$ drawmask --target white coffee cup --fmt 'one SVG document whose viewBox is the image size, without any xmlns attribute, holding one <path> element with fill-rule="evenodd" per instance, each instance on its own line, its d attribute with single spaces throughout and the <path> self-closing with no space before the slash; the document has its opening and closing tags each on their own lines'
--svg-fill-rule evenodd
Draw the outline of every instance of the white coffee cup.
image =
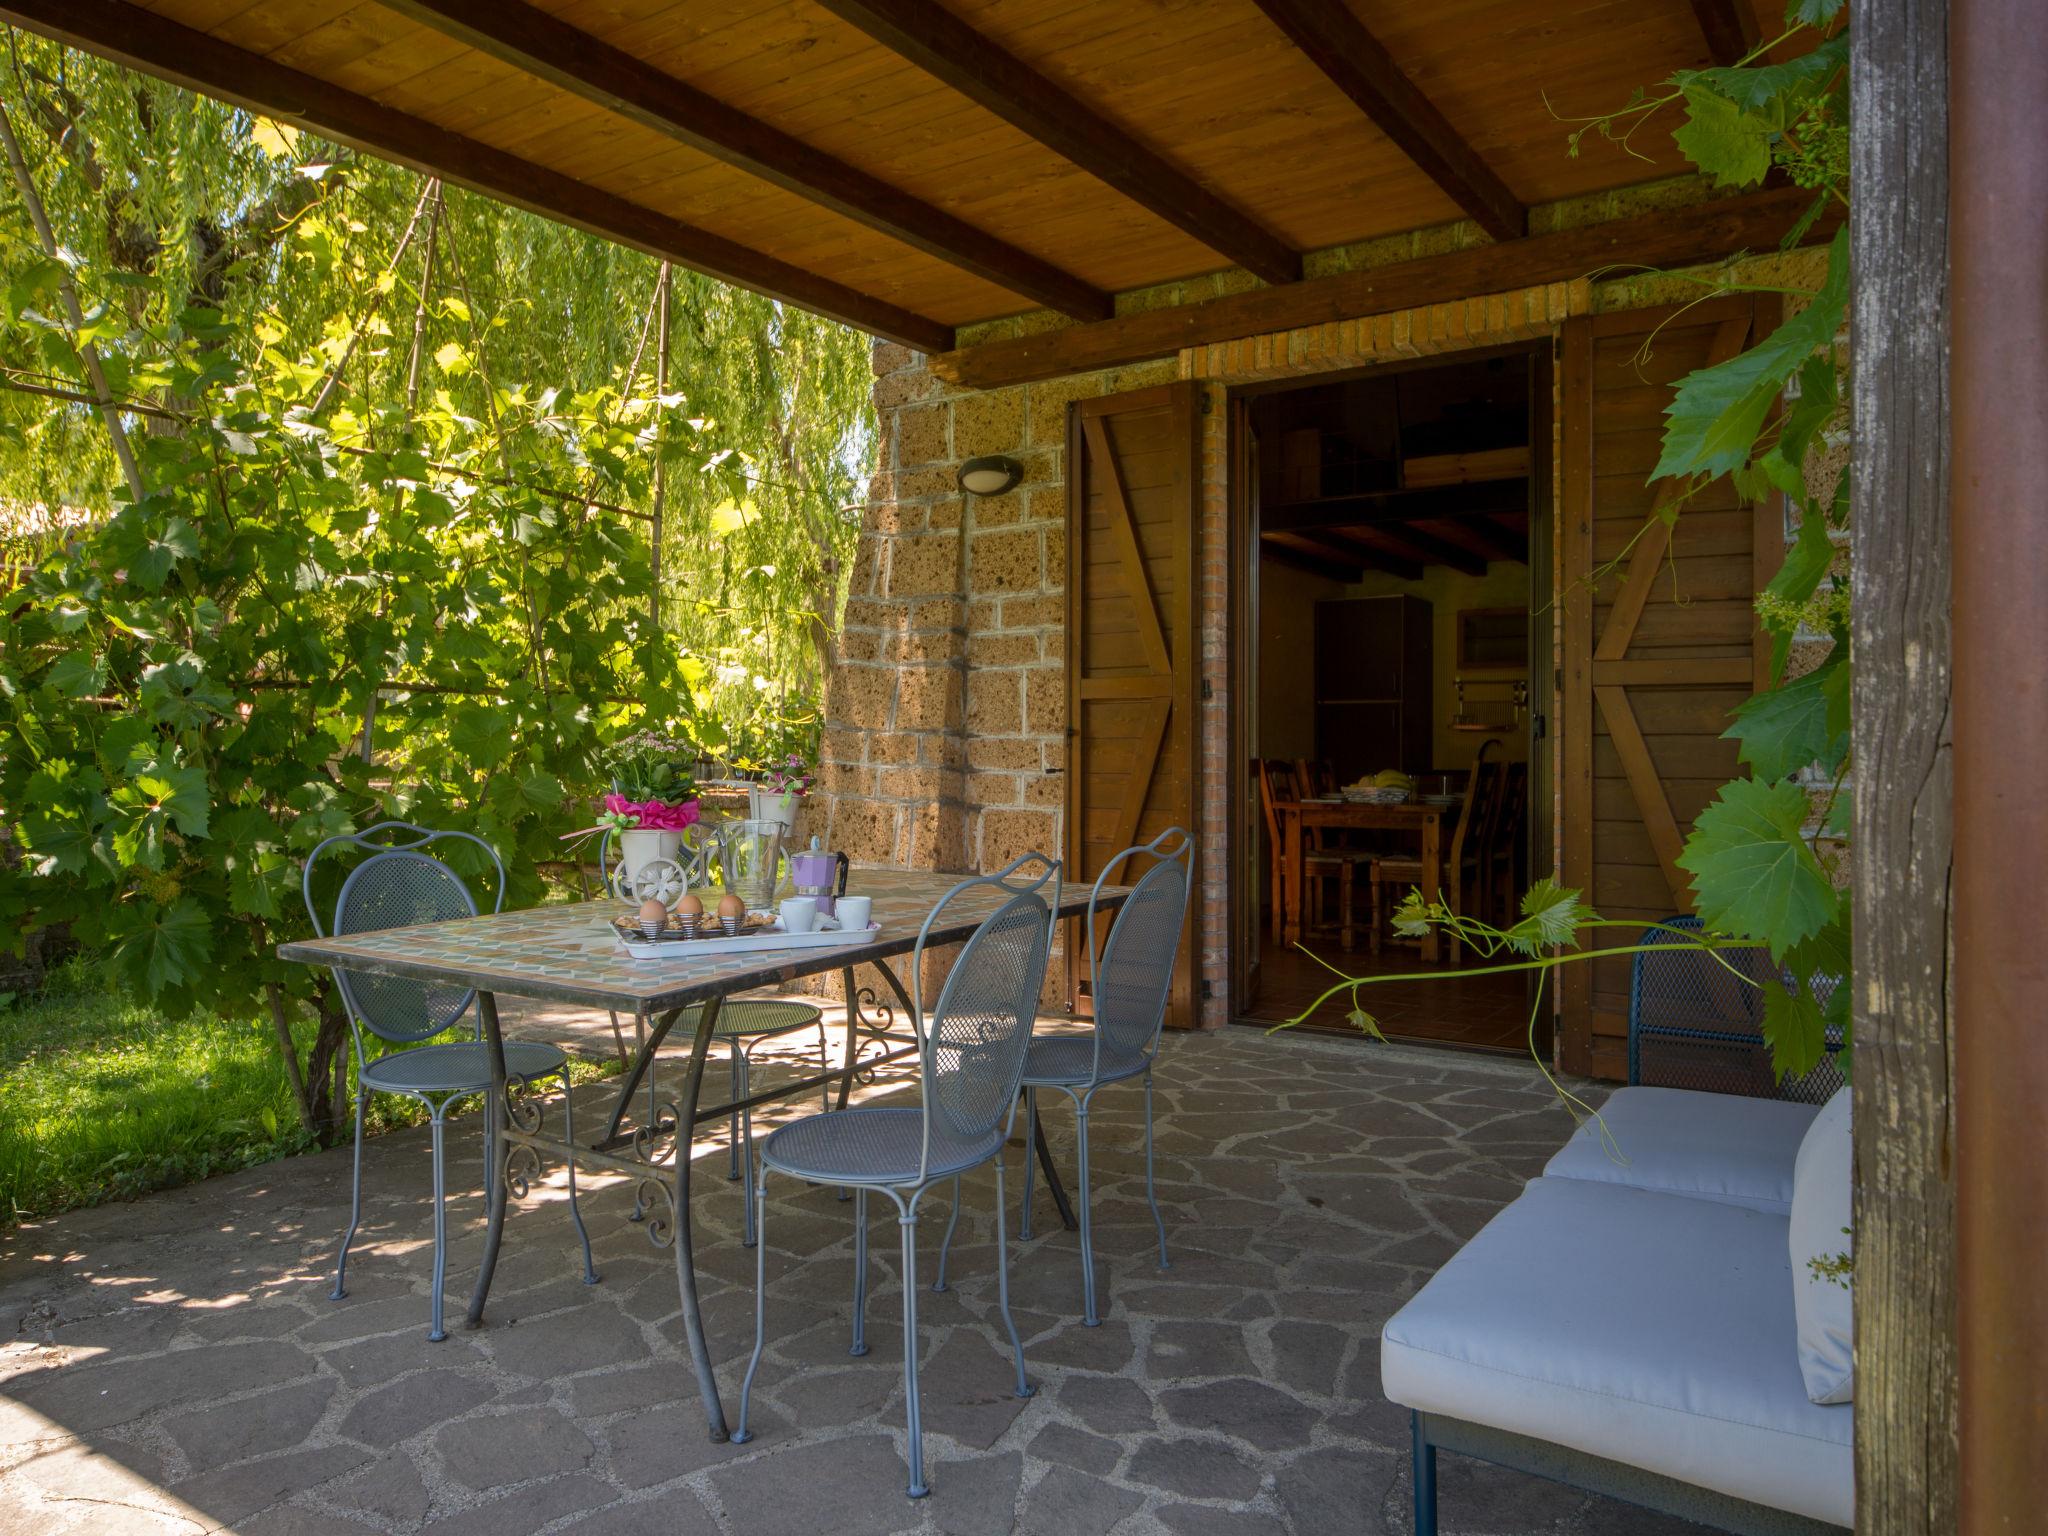
<svg viewBox="0 0 2048 1536">
<path fill-rule="evenodd" d="M 869 928 L 871 914 L 871 898 L 866 896 L 839 896 L 835 904 L 835 913 L 843 930 L 858 932 Z"/>
<path fill-rule="evenodd" d="M 781 927 L 787 934 L 810 933 L 816 925 L 818 913 L 818 903 L 814 897 L 791 897 L 783 900 L 778 908 Z"/>
</svg>

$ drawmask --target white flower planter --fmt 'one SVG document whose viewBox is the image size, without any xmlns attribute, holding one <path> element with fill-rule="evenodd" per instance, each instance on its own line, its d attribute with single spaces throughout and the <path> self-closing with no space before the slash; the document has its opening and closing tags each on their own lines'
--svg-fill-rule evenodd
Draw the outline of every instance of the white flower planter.
<svg viewBox="0 0 2048 1536">
<path fill-rule="evenodd" d="M 802 801 L 794 794 L 777 792 L 762 786 L 754 785 L 749 787 L 750 819 L 780 822 L 785 832 L 785 846 L 794 846 L 787 841 L 793 836 Z"/>
<path fill-rule="evenodd" d="M 642 867 L 659 859 L 681 863 L 680 855 L 683 845 L 683 834 L 679 831 L 644 828 L 636 828 L 620 833 L 618 840 L 619 864 L 614 882 L 614 891 L 623 899 L 630 900 L 636 876 Z"/>
</svg>

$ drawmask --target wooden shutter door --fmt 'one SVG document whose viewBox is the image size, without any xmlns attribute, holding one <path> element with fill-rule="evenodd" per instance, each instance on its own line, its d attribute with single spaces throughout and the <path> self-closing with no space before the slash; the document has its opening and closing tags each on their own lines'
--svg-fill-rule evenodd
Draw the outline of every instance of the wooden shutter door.
<svg viewBox="0 0 2048 1536">
<path fill-rule="evenodd" d="M 1568 322 L 1563 339 L 1562 697 L 1562 883 L 1580 889 L 1603 917 L 1650 921 L 1693 909 L 1688 875 L 1675 864 L 1693 820 L 1739 767 L 1734 742 L 1721 739 L 1732 710 L 1767 681 L 1769 645 L 1755 618 L 1754 596 L 1784 558 L 1781 503 L 1743 503 L 1726 476 L 1688 499 L 1671 525 L 1652 513 L 1672 509 L 1670 484 L 1649 485 L 1674 384 L 1689 372 L 1744 351 L 1776 324 L 1776 303 L 1740 296 L 1676 310 L 1621 312 Z M 1625 1078 L 1630 962 L 1626 957 L 1561 968 L 1561 1064 L 1570 1072 Z M 1629 942 L 1614 930 L 1602 942 Z"/>
<path fill-rule="evenodd" d="M 1198 565 L 1199 395 L 1194 384 L 1178 383 L 1071 405 L 1068 440 L 1067 662 L 1069 747 L 1065 842 L 1068 881 L 1088 884 L 1116 853 L 1176 825 L 1198 832 L 1200 650 Z M 1191 909 L 1168 1016 L 1169 1024 L 1188 1028 L 1197 1021 L 1198 979 L 1195 938 L 1201 913 Z M 1068 943 L 1069 995 L 1085 1010 L 1086 940 Z"/>
</svg>

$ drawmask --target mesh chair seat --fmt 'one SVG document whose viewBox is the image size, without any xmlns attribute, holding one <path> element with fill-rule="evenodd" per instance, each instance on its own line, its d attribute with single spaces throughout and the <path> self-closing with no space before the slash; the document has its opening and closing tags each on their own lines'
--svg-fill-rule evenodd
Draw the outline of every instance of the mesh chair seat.
<svg viewBox="0 0 2048 1536">
<path fill-rule="evenodd" d="M 714 1032 L 717 1039 L 763 1037 L 816 1026 L 821 1017 L 821 1010 L 814 1005 L 792 1001 L 768 999 L 725 1000 L 721 1005 Z M 701 1004 L 684 1009 L 675 1027 L 686 1037 L 693 1033 L 701 1015 Z"/>
<path fill-rule="evenodd" d="M 907 1185 L 918 1182 L 924 1145 L 924 1114 L 920 1108 L 870 1107 L 812 1116 L 777 1129 L 760 1146 L 764 1166 L 814 1182 Z M 949 1132 L 941 1115 L 932 1116 L 929 1158 L 922 1172 L 927 1183 L 981 1165 L 1002 1146 L 1005 1129 L 1000 1125 L 976 1137 L 962 1139 Z"/>
<path fill-rule="evenodd" d="M 399 1093 L 482 1091 L 490 1086 L 490 1067 L 487 1046 L 480 1042 L 456 1042 L 394 1052 L 376 1059 L 361 1072 L 361 1083 L 372 1090 Z M 508 1076 L 516 1078 L 560 1073 L 568 1060 L 560 1048 L 544 1043 L 506 1040 L 504 1050 Z"/>
<path fill-rule="evenodd" d="M 1092 1035 L 1034 1037 L 1027 1054 L 1023 1082 L 1028 1086 L 1074 1086 L 1096 1081 L 1095 1041 Z M 1146 1055 L 1119 1053 L 1108 1038 L 1103 1039 L 1099 1082 L 1108 1083 L 1135 1076 L 1147 1070 L 1150 1061 Z"/>
</svg>

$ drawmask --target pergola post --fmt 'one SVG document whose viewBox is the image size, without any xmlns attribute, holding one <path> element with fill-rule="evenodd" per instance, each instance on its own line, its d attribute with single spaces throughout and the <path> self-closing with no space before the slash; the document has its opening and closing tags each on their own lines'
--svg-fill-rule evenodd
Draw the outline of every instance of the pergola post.
<svg viewBox="0 0 2048 1536">
<path fill-rule="evenodd" d="M 1956 1361 L 1954 1017 L 1950 986 L 1952 834 L 1950 701 L 1949 68 L 1947 0 L 1858 0 L 1851 18 L 1854 413 L 1854 737 L 1855 1421 L 1858 1530 L 1884 1536 L 1931 1536 L 1956 1530 Z M 2021 664 L 2017 648 L 2002 648 L 2003 661 Z"/>
<path fill-rule="evenodd" d="M 2048 983 L 2039 883 L 2048 867 L 2048 809 L 2037 776 L 2048 755 L 2048 144 L 2040 120 L 2048 95 L 2048 36 L 2037 0 L 1955 0 L 1950 15 L 1950 181 L 1953 621 L 1955 791 L 1954 945 L 1959 1525 L 1962 1536 L 2039 1530 L 2048 1457 L 2048 1111 L 2048 1038 L 2042 1014 Z"/>
</svg>

